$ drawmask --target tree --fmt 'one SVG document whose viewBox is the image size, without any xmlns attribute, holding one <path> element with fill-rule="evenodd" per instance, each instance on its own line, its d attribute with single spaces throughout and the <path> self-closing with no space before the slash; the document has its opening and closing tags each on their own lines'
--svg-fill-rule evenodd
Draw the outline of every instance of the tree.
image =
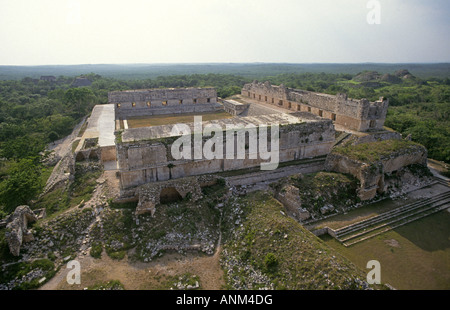
<svg viewBox="0 0 450 310">
<path fill-rule="evenodd" d="M 83 87 L 79 88 L 72 88 L 67 91 L 64 96 L 64 101 L 73 111 L 77 116 L 82 116 L 87 113 L 88 109 L 94 104 L 96 100 L 96 96 L 90 88 Z"/>
<path fill-rule="evenodd" d="M 22 159 L 12 164 L 9 169 L 7 178 L 0 183 L 0 203 L 5 207 L 4 209 L 9 212 L 13 211 L 17 206 L 26 204 L 38 194 L 42 187 L 40 181 L 40 167 L 31 159 Z"/>
</svg>

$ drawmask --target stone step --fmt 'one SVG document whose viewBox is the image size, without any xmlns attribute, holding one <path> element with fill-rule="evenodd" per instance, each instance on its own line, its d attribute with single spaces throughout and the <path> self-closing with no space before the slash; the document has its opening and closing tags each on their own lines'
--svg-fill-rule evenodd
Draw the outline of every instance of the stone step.
<svg viewBox="0 0 450 310">
<path fill-rule="evenodd" d="M 375 224 L 384 220 L 387 218 L 392 218 L 393 216 L 419 208 L 431 203 L 450 197 L 450 192 L 446 192 L 439 195 L 433 197 L 422 199 L 413 203 L 405 205 L 387 212 L 381 214 L 370 218 L 335 230 L 337 236 L 342 236 L 347 234 L 361 229 L 368 226 Z"/>
<path fill-rule="evenodd" d="M 380 231 L 372 233 L 365 237 L 360 239 L 355 240 L 351 242 L 344 242 L 343 245 L 347 247 L 358 243 L 374 237 L 386 232 L 397 228 L 417 220 L 433 214 L 439 212 L 448 208 L 449 204 L 446 204 L 436 208 L 432 208 L 427 212 L 423 212 L 419 214 L 415 217 L 411 218 L 396 224 L 397 225 L 387 227 Z"/>
<path fill-rule="evenodd" d="M 445 199 L 444 199 L 431 204 L 417 211 L 412 212 L 412 211 L 405 212 L 397 216 L 386 219 L 389 222 L 381 222 L 376 226 L 368 229 L 363 227 L 363 231 L 358 233 L 361 229 L 356 231 L 357 233 L 345 238 L 338 236 L 338 240 L 342 242 L 346 242 L 359 237 L 375 231 L 381 228 L 387 227 L 387 226 L 416 216 L 417 215 L 423 214 L 431 210 L 433 210 L 439 207 L 446 207 L 450 206 L 450 197 Z"/>
<path fill-rule="evenodd" d="M 363 225 L 360 224 L 356 225 L 349 230 L 345 231 L 344 233 L 340 232 L 336 232 L 336 238 L 343 239 L 347 235 L 356 233 L 364 229 L 368 230 L 367 229 L 376 225 L 378 225 L 386 221 L 391 220 L 397 218 L 397 219 L 403 217 L 407 214 L 412 212 L 419 213 L 428 209 L 431 205 L 435 205 L 440 202 L 444 199 L 448 199 L 450 197 L 442 197 L 438 199 L 432 201 L 428 201 L 410 208 L 401 210 L 400 212 L 391 213 L 386 215 L 382 217 L 378 217 L 374 220 Z"/>
</svg>

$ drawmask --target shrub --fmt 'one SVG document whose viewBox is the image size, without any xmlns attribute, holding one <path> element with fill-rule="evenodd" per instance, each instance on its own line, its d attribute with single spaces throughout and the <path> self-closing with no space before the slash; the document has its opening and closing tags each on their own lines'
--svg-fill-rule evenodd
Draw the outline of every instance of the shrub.
<svg viewBox="0 0 450 310">
<path fill-rule="evenodd" d="M 102 254 L 103 249 L 102 244 L 101 242 L 95 242 L 92 246 L 90 252 L 90 254 L 93 258 L 100 259 Z"/>
<path fill-rule="evenodd" d="M 271 270 L 275 269 L 278 265 L 278 259 L 275 254 L 270 252 L 270 253 L 267 254 L 264 259 L 264 263 L 265 267 L 269 270 Z"/>
</svg>

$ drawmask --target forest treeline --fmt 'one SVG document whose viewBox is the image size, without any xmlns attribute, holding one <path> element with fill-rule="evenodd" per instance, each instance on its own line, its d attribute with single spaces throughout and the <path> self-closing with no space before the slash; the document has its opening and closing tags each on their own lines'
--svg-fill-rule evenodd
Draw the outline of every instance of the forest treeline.
<svg viewBox="0 0 450 310">
<path fill-rule="evenodd" d="M 227 74 L 198 74 L 162 76 L 151 79 L 125 80 L 101 76 L 93 73 L 83 75 L 93 83 L 86 87 L 73 87 L 74 77 L 60 76 L 52 82 L 27 77 L 20 80 L 0 80 L 0 206 L 0 218 L 18 205 L 27 203 L 39 193 L 46 181 L 42 176 L 46 168 L 41 164 L 47 144 L 67 136 L 73 129 L 92 109 L 94 105 L 107 103 L 108 92 L 116 90 L 177 87 L 216 87 L 219 97 L 225 98 L 239 93 L 243 85 L 253 79 L 239 75 Z M 313 73 L 291 73 L 257 77 L 261 81 L 267 81 L 277 85 L 282 84 L 289 87 L 332 94 L 347 93 L 350 98 L 376 100 L 382 96 L 389 98 L 390 106 L 385 125 L 405 135 L 411 134 L 413 140 L 426 146 L 429 151 L 429 157 L 450 163 L 450 78 L 436 78 L 420 79 L 411 75 L 406 78 L 400 77 L 381 77 L 370 72 L 362 72 L 356 75 L 349 74 Z"/>
</svg>

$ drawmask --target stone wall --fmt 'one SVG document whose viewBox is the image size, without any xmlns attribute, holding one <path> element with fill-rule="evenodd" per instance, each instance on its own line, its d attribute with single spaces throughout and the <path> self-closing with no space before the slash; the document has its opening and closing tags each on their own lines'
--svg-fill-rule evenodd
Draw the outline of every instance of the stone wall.
<svg viewBox="0 0 450 310">
<path fill-rule="evenodd" d="M 169 189 L 178 194 L 183 200 L 188 194 L 191 201 L 196 201 L 202 197 L 202 193 L 201 188 L 215 184 L 219 178 L 219 177 L 211 175 L 205 175 L 197 177 L 189 177 L 159 182 L 154 182 L 145 184 L 138 187 L 131 193 L 128 193 L 128 196 L 138 197 L 138 204 L 136 210 L 136 215 L 148 213 L 153 215 L 156 209 L 156 206 L 160 204 L 163 193 Z"/>
<path fill-rule="evenodd" d="M 217 100 L 217 91 L 213 88 L 182 88 L 178 89 L 160 89 L 138 90 L 118 91 L 108 92 L 108 102 L 116 105 L 116 118 L 156 115 L 184 113 L 193 113 L 214 111 L 222 107 Z"/>
<path fill-rule="evenodd" d="M 117 156 L 120 172 L 121 188 L 124 189 L 151 182 L 173 179 L 196 175 L 256 167 L 263 163 L 269 161 L 256 156 L 255 160 L 250 158 L 249 149 L 247 149 L 245 159 L 237 159 L 236 136 L 233 159 L 227 159 L 226 143 L 224 134 L 223 148 L 224 159 L 187 159 L 175 160 L 171 154 L 171 146 L 178 137 L 171 137 L 131 142 L 124 142 L 117 145 Z M 279 161 L 284 162 L 326 155 L 330 152 L 335 140 L 335 131 L 331 121 L 316 119 L 312 121 L 301 121 L 297 123 L 280 126 L 279 147 Z M 247 134 L 245 144 L 250 145 L 250 138 Z M 203 137 L 202 146 L 211 138 Z M 192 140 L 191 158 L 193 158 L 194 144 Z M 270 128 L 267 135 L 270 143 Z M 259 135 L 255 141 L 259 144 Z"/>
<path fill-rule="evenodd" d="M 358 195 L 361 200 L 368 200 L 374 198 L 377 193 L 383 193 L 386 191 L 385 184 L 385 174 L 390 174 L 403 168 L 415 164 L 422 165 L 426 167 L 427 163 L 427 151 L 423 146 L 417 145 L 414 148 L 400 149 L 388 156 L 386 156 L 377 161 L 368 163 L 363 161 L 350 158 L 344 155 L 333 152 L 328 155 L 325 165 L 326 170 L 352 175 L 360 181 L 360 188 L 358 191 Z"/>
<path fill-rule="evenodd" d="M 245 111 L 249 106 L 249 104 L 245 104 L 232 100 L 228 99 L 230 100 L 221 100 L 221 102 L 225 111 L 234 116 L 239 115 Z"/>
<path fill-rule="evenodd" d="M 301 90 L 287 88 L 283 85 L 277 86 L 273 86 L 269 82 L 261 83 L 255 82 L 244 85 L 241 94 L 246 97 L 263 102 L 275 105 L 294 111 L 302 111 L 312 113 L 319 116 L 333 120 L 335 123 L 353 130 L 362 131 L 382 129 L 385 121 L 388 105 L 388 100 L 383 98 L 375 102 L 370 102 L 366 99 L 356 100 L 348 98 L 346 94 L 330 95 Z"/>
</svg>

